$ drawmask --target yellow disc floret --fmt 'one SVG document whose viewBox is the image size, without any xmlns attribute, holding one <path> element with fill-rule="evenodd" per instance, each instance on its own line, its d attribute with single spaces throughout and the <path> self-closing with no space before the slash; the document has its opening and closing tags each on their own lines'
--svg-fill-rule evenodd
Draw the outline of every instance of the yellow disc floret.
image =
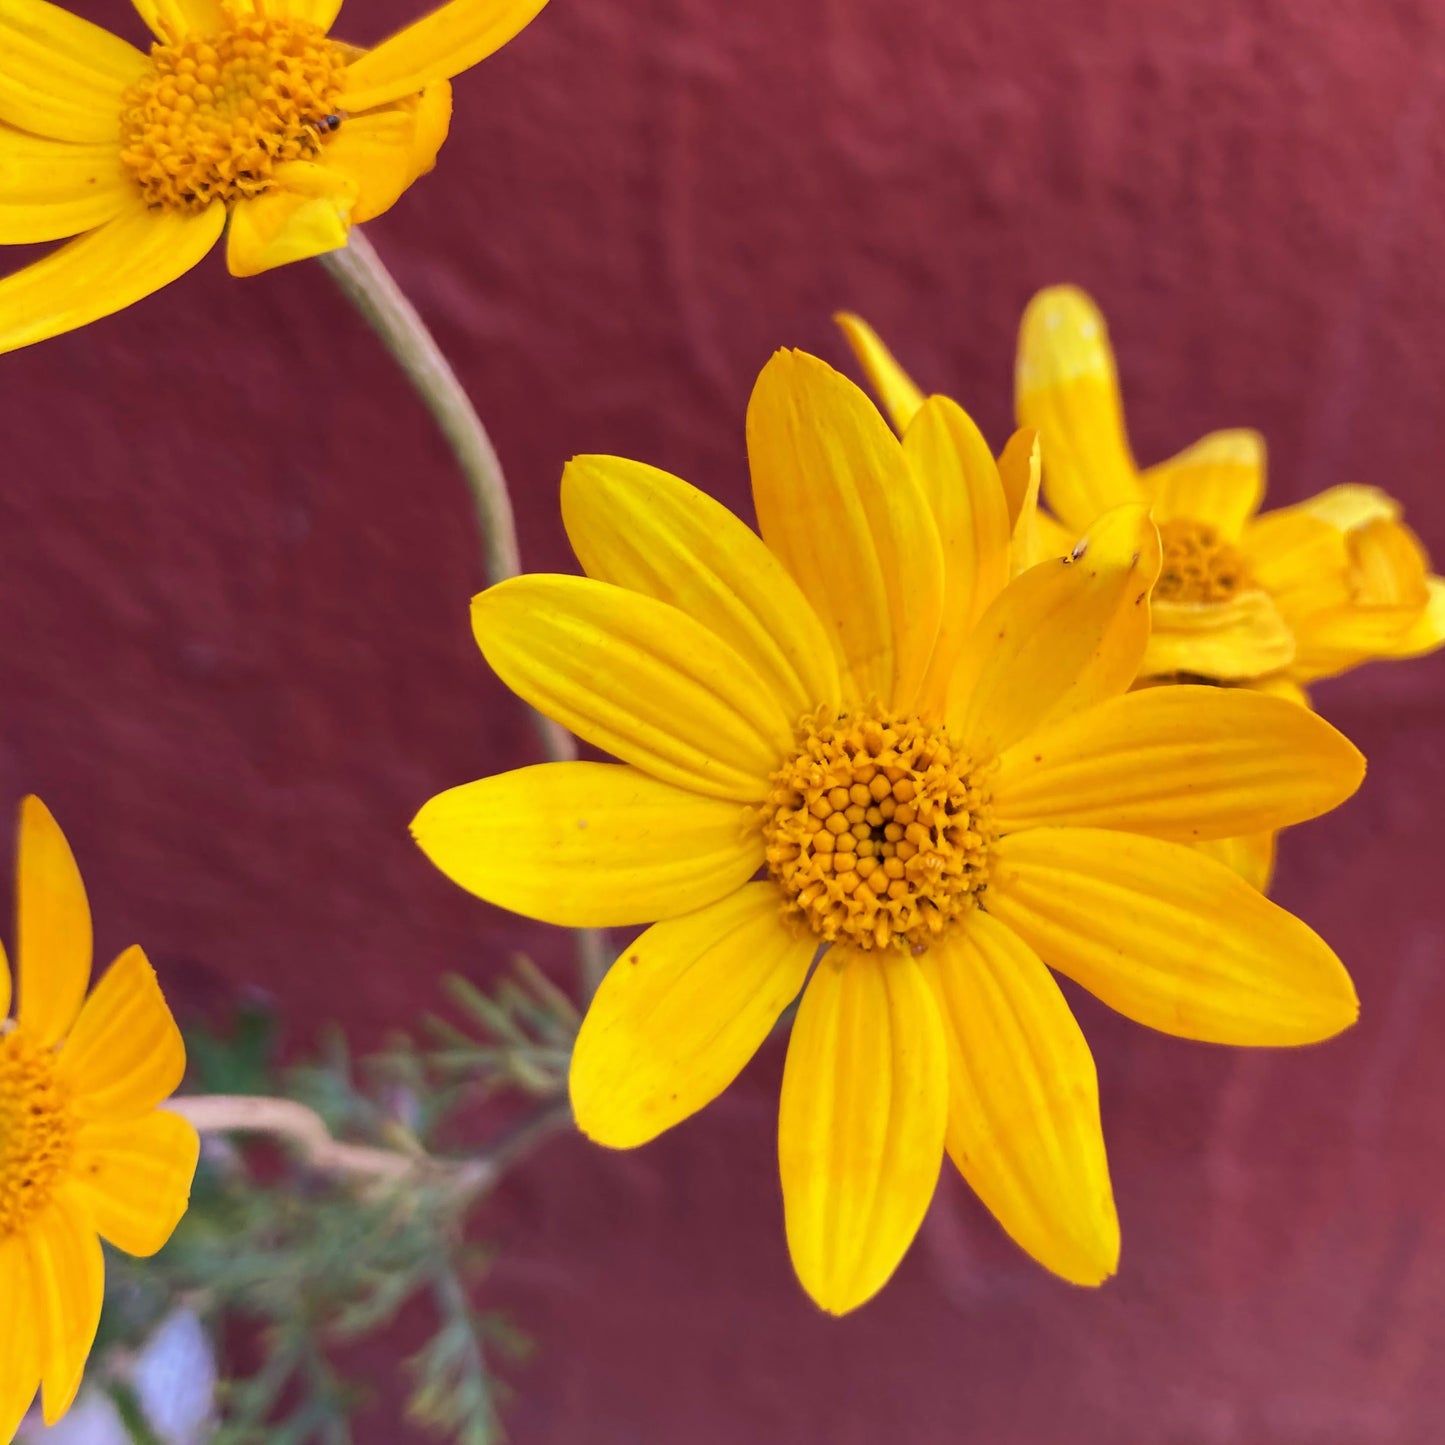
<svg viewBox="0 0 1445 1445">
<path fill-rule="evenodd" d="M 1253 585 L 1246 563 L 1238 551 L 1211 526 L 1201 522 L 1177 518 L 1160 523 L 1159 530 L 1163 553 L 1162 566 L 1153 594 L 1156 600 L 1186 603 L 1217 603 L 1230 600 L 1236 593 Z"/>
<path fill-rule="evenodd" d="M 205 37 L 191 35 L 151 46 L 151 72 L 125 92 L 121 120 L 121 155 L 149 204 L 168 209 L 201 210 L 218 199 L 228 203 L 265 193 L 275 183 L 274 168 L 286 162 L 316 160 L 341 119 L 337 112 L 348 53 L 309 21 L 255 17 L 233 20 L 228 27 Z"/>
<path fill-rule="evenodd" d="M 47 1203 L 58 1179 L 70 1164 L 75 1130 L 67 1091 L 56 1077 L 54 1051 L 33 1045 L 20 1029 L 0 1036 L 0 1241 L 19 1230 Z"/>
<path fill-rule="evenodd" d="M 950 741 L 944 730 L 913 718 L 866 709 L 835 720 L 823 713 L 803 723 L 798 749 L 774 776 L 762 821 L 767 869 L 784 893 L 786 913 L 806 923 L 822 939 L 868 950 L 892 947 L 922 950 L 971 909 L 985 883 L 993 834 L 987 769 L 980 769 Z"/>
</svg>

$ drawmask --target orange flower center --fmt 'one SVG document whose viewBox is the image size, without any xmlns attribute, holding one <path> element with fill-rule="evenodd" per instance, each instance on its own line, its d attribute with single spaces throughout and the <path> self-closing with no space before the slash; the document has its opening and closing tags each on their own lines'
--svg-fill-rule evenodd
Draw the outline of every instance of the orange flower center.
<svg viewBox="0 0 1445 1445">
<path fill-rule="evenodd" d="M 1189 603 L 1216 603 L 1225 601 L 1253 585 L 1244 557 L 1209 524 L 1184 519 L 1172 519 L 1159 525 L 1163 556 L 1161 571 L 1153 593 L 1156 600 Z"/>
<path fill-rule="evenodd" d="M 865 950 L 893 947 L 921 951 L 971 909 L 985 884 L 993 835 L 988 769 L 978 768 L 950 742 L 943 730 L 920 721 L 868 709 L 832 721 L 823 712 L 803 725 L 798 749 L 774 775 L 762 819 L 767 869 L 784 893 L 786 913 L 806 923 L 822 940 L 844 942 Z"/>
<path fill-rule="evenodd" d="M 0 1240 L 19 1231 L 46 1204 L 72 1156 L 75 1130 L 67 1092 L 55 1075 L 53 1051 L 33 1045 L 20 1030 L 0 1035 Z"/>
<path fill-rule="evenodd" d="M 275 169 L 285 163 L 316 160 L 341 119 L 338 110 L 348 53 L 310 22 L 289 18 L 234 18 L 229 28 L 205 37 L 189 36 L 151 46 L 151 72 L 125 92 L 121 121 L 121 155 L 149 204 L 167 209 L 202 210 L 218 199 L 228 203 L 262 194 L 276 182 Z"/>
</svg>

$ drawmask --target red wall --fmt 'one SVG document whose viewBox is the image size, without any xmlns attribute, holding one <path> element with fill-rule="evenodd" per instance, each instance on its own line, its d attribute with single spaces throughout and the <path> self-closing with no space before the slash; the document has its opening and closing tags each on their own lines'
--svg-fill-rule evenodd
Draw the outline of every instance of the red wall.
<svg viewBox="0 0 1445 1445">
<path fill-rule="evenodd" d="M 372 234 L 439 333 L 493 429 L 514 484 L 530 566 L 569 566 L 555 504 L 561 463 L 582 449 L 644 457 L 746 507 L 742 412 L 756 369 L 782 343 L 845 359 L 827 316 L 847 304 L 873 318 L 926 384 L 956 393 L 997 441 L 1009 426 L 1013 327 L 1036 286 L 1070 278 L 1092 288 L 1114 323 L 1139 456 L 1154 461 L 1216 425 L 1257 425 L 1269 435 L 1276 501 L 1354 478 L 1389 486 L 1444 555 L 1445 338 L 1445 10 L 1424 0 L 1024 3 L 989 0 L 558 0 L 518 42 L 462 82 L 443 163 Z M 952 1178 L 892 1287 L 843 1323 L 818 1316 L 790 1278 L 772 1150 L 781 1049 L 772 1047 L 718 1107 L 631 1158 L 560 1139 L 504 1192 L 488 1225 L 504 1246 L 496 1293 L 540 1345 L 509 1418 L 518 1443 L 1178 1442 L 1182 1445 L 1409 1445 L 1445 1434 L 1445 980 L 1440 858 L 1445 842 L 1445 658 L 1369 671 L 1321 690 L 1320 705 L 1366 748 L 1372 773 L 1359 799 L 1287 840 L 1277 895 L 1332 939 L 1356 974 L 1364 1020 L 1345 1040 L 1296 1054 L 1227 1052 L 1152 1035 L 1079 1001 L 1097 1057 L 1125 1242 L 1120 1278 L 1097 1294 L 1074 1291 L 1025 1262 Z M 434 979 L 524 945 L 561 967 L 559 937 L 489 910 L 430 871 L 405 834 L 417 804 L 443 786 L 533 758 L 531 737 L 471 644 L 466 603 L 479 578 L 460 485 L 421 411 L 315 265 L 236 283 L 216 258 L 166 293 L 85 332 L 0 360 L 0 807 L 38 790 L 69 829 L 90 882 L 104 948 L 142 940 L 181 997 L 209 1003 L 257 986 L 280 997 L 299 1041 L 332 1016 L 370 1040 L 435 1000 Z M 369 42 L 409 12 L 399 0 L 353 0 L 341 33 Z M 90 12 L 140 37 L 116 0 Z M 398 1438 L 379 1414 L 370 1441 Z"/>
</svg>

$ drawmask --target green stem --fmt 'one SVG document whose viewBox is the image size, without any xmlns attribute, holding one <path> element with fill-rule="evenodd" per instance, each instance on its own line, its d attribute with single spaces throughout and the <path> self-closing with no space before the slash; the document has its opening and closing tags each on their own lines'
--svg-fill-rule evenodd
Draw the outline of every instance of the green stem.
<svg viewBox="0 0 1445 1445">
<path fill-rule="evenodd" d="M 359 227 L 354 227 L 346 247 L 321 256 L 322 263 L 401 368 L 428 409 L 452 451 L 469 491 L 481 541 L 486 581 L 491 585 L 520 574 L 521 566 L 513 509 L 501 464 L 489 436 L 456 375 L 437 342 Z M 584 1000 L 589 1000 L 609 962 L 605 941 L 596 930 L 577 930 L 577 955 Z M 548 760 L 573 761 L 578 756 L 574 739 L 565 729 L 536 710 L 527 709 Z"/>
</svg>

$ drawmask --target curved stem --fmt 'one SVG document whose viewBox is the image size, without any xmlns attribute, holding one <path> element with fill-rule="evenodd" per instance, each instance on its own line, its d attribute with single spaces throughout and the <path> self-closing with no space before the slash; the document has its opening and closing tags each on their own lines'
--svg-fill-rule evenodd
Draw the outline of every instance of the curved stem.
<svg viewBox="0 0 1445 1445">
<path fill-rule="evenodd" d="M 470 1196 L 489 1190 L 512 1165 L 529 1153 L 542 1139 L 571 1120 L 570 1106 L 565 1098 L 548 1100 L 490 1146 L 469 1158 L 446 1161 L 428 1154 L 347 1143 L 336 1139 L 320 1115 L 302 1103 L 285 1097 L 230 1095 L 173 1096 L 164 1107 L 190 1121 L 200 1133 L 244 1133 L 269 1135 L 292 1144 L 310 1169 L 378 1185 L 401 1182 L 424 1175 L 449 1181 L 461 1195 Z"/>
<path fill-rule="evenodd" d="M 481 539 L 486 580 L 490 585 L 519 574 L 521 567 L 514 515 L 505 478 L 494 446 L 460 382 L 431 333 L 359 227 L 352 228 L 348 246 L 320 257 L 324 266 L 393 356 L 430 412 L 456 458 L 469 491 Z M 597 930 L 577 930 L 577 961 L 584 1003 L 590 999 L 610 961 L 605 940 Z M 551 719 L 529 707 L 528 711 L 546 757 L 552 761 L 574 761 L 578 755 L 573 736 Z"/>
<path fill-rule="evenodd" d="M 347 247 L 323 255 L 320 260 L 405 373 L 450 446 L 468 488 L 481 539 L 486 580 L 490 585 L 520 574 L 521 566 L 513 509 L 501 464 L 488 434 L 444 353 L 361 229 L 353 227 Z M 567 762 L 577 757 L 575 744 L 564 728 L 534 710 L 528 709 L 548 759 Z"/>
</svg>

